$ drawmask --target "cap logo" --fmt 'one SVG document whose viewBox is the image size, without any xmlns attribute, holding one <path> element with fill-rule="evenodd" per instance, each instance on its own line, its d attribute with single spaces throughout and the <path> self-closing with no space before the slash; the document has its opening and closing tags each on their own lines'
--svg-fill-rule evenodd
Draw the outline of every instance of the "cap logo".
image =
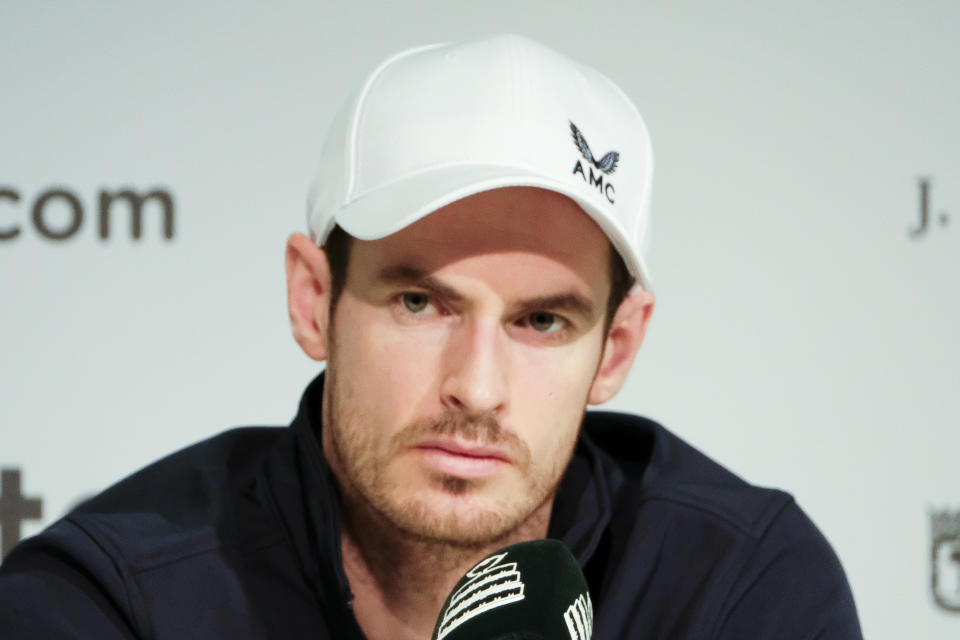
<svg viewBox="0 0 960 640">
<path fill-rule="evenodd" d="M 615 201 L 615 190 L 608 177 L 604 181 L 604 173 L 608 176 L 614 173 L 619 163 L 620 154 L 616 151 L 609 151 L 598 160 L 594 156 L 585 137 L 576 125 L 570 121 L 570 128 L 574 144 L 587 162 L 588 176 L 580 159 L 577 160 L 572 172 L 574 174 L 579 174 L 582 180 L 591 186 L 595 186 L 598 190 L 612 205 Z M 598 170 L 595 174 L 594 167 Z"/>
</svg>

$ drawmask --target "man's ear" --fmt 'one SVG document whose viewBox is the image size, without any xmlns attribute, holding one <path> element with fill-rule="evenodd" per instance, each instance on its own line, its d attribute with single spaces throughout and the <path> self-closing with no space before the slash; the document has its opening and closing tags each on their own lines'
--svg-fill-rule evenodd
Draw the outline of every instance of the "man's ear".
<svg viewBox="0 0 960 640">
<path fill-rule="evenodd" d="M 323 361 L 328 357 L 329 317 L 331 274 L 325 251 L 304 234 L 296 233 L 290 236 L 287 243 L 285 257 L 289 314 L 293 337 L 307 355 L 314 360 Z"/>
<path fill-rule="evenodd" d="M 606 337 L 600 364 L 588 396 L 588 402 L 595 405 L 605 402 L 613 397 L 620 389 L 624 383 L 637 353 L 643 341 L 655 302 L 654 293 L 641 290 L 627 296 L 617 309 Z"/>
</svg>

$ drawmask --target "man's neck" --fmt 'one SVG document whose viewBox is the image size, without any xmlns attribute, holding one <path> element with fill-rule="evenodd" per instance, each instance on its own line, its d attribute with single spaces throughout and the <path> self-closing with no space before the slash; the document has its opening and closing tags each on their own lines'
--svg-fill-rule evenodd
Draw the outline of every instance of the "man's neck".
<svg viewBox="0 0 960 640">
<path fill-rule="evenodd" d="M 440 610 L 447 596 L 460 577 L 478 561 L 496 549 L 522 541 L 545 538 L 553 501 L 552 496 L 523 524 L 512 532 L 487 544 L 467 547 L 416 538 L 398 529 L 369 507 L 345 508 L 341 538 L 344 568 L 354 595 L 353 611 L 360 626 L 370 640 L 423 640 L 430 637 Z"/>
</svg>

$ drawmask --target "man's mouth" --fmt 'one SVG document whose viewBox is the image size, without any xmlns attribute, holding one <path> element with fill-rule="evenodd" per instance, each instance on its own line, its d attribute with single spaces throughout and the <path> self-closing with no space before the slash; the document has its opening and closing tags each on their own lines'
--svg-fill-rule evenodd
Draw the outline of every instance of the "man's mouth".
<svg viewBox="0 0 960 640">
<path fill-rule="evenodd" d="M 427 466 L 434 470 L 443 474 L 466 479 L 479 479 L 495 474 L 511 463 L 509 457 L 501 448 L 493 446 L 444 439 L 419 442 L 414 448 L 421 456 Z"/>
</svg>

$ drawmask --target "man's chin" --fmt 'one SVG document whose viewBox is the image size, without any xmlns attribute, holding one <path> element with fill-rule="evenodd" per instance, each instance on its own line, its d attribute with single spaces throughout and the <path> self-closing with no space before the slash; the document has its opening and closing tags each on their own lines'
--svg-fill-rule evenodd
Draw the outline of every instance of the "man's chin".
<svg viewBox="0 0 960 640">
<path fill-rule="evenodd" d="M 440 488 L 420 492 L 418 496 L 404 500 L 394 501 L 380 509 L 382 514 L 401 530 L 421 540 L 459 546 L 484 546 L 509 534 L 521 524 L 527 515 L 515 505 L 508 505 L 473 494 L 469 480 L 448 476 L 440 484 Z"/>
</svg>

